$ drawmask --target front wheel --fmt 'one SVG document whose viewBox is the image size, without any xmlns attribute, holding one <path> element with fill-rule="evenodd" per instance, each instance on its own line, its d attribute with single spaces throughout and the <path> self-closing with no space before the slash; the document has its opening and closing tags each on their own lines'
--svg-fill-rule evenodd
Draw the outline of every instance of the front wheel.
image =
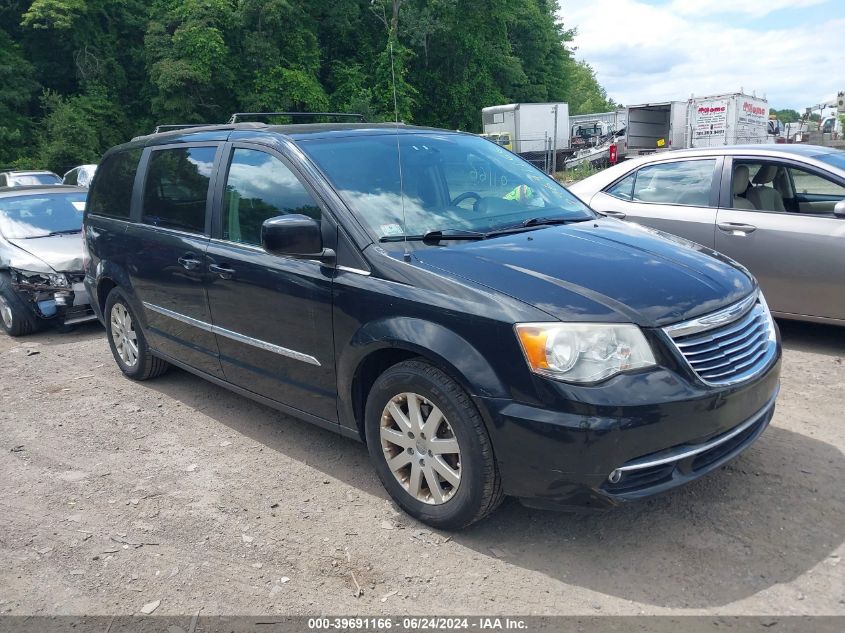
<svg viewBox="0 0 845 633">
<path fill-rule="evenodd" d="M 32 320 L 27 313 L 26 309 L 22 301 L 11 287 L 11 283 L 5 274 L 0 277 L 0 325 L 7 334 L 13 337 L 17 337 L 31 334 L 35 329 Z"/>
<path fill-rule="evenodd" d="M 468 395 L 458 384 L 439 369 L 423 361 L 411 360 L 392 366 L 377 379 L 368 396 L 365 423 L 368 448 L 381 481 L 393 499 L 410 515 L 436 528 L 459 529 L 485 517 L 497 507 L 503 498 L 500 478 L 487 432 L 480 415 Z"/>
<path fill-rule="evenodd" d="M 166 372 L 169 367 L 167 362 L 152 355 L 143 332 L 137 319 L 120 289 L 114 288 L 107 297 L 105 307 L 105 316 L 107 335 L 112 353 L 122 372 L 131 379 L 141 381 L 156 377 Z"/>
</svg>

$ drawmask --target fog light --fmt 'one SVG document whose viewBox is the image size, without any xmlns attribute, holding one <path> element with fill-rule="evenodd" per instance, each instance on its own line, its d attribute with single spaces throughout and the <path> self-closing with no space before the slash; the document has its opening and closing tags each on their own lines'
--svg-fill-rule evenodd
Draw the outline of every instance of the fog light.
<svg viewBox="0 0 845 633">
<path fill-rule="evenodd" d="M 63 292 L 57 292 L 54 296 L 55 301 L 58 306 L 69 306 L 73 304 L 73 297 L 71 293 Z"/>
<path fill-rule="evenodd" d="M 37 302 L 38 309 L 43 317 L 48 318 L 53 317 L 57 313 L 57 309 L 55 300 L 42 300 Z"/>
<path fill-rule="evenodd" d="M 615 470 L 609 475 L 608 479 L 610 483 L 615 484 L 619 482 L 622 478 L 622 470 Z"/>
</svg>

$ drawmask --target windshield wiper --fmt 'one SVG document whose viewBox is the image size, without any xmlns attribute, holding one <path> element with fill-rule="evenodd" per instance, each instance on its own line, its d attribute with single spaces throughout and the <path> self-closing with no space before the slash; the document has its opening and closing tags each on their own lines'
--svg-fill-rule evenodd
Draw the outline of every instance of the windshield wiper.
<svg viewBox="0 0 845 633">
<path fill-rule="evenodd" d="M 435 243 L 446 240 L 479 240 L 487 238 L 487 234 L 482 232 L 458 229 L 447 229 L 443 230 L 433 230 L 420 235 L 398 235 L 384 236 L 380 238 L 379 242 L 390 242 L 419 241 Z"/>
<path fill-rule="evenodd" d="M 538 217 L 526 219 L 522 223 L 523 227 L 554 225 L 576 223 L 595 219 L 588 216 L 579 216 L 577 217 Z"/>
<path fill-rule="evenodd" d="M 562 225 L 587 221 L 594 219 L 588 216 L 578 216 L 574 217 L 536 217 L 527 219 L 516 225 L 507 226 L 489 231 L 486 235 L 489 237 L 512 233 L 516 233 L 545 226 L 558 225 Z"/>
<path fill-rule="evenodd" d="M 24 237 L 23 239 L 34 239 L 61 235 L 81 233 L 82 229 L 80 228 L 78 229 L 69 229 L 57 231 L 53 231 L 46 234 L 36 235 L 32 235 Z"/>
</svg>

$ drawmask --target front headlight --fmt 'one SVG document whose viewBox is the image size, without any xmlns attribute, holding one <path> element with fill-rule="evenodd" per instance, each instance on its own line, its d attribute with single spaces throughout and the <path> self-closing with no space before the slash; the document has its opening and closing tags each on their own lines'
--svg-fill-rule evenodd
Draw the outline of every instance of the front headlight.
<svg viewBox="0 0 845 633">
<path fill-rule="evenodd" d="M 618 373 L 656 365 L 653 353 L 640 328 L 632 324 L 566 323 L 528 323 L 515 325 L 515 329 L 528 365 L 533 372 L 558 380 L 577 383 L 590 383 L 606 379 Z"/>
<path fill-rule="evenodd" d="M 16 270 L 21 282 L 39 286 L 47 286 L 57 288 L 69 288 L 70 284 L 67 277 L 64 273 L 44 273 L 32 271 L 20 270 Z"/>
</svg>

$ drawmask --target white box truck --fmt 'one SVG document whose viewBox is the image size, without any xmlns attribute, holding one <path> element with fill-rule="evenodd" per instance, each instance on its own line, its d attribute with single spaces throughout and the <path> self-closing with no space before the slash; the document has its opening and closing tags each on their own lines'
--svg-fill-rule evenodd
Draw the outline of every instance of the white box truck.
<svg viewBox="0 0 845 633">
<path fill-rule="evenodd" d="M 662 102 L 641 104 L 628 107 L 626 138 L 628 156 L 651 153 L 660 150 L 677 149 L 685 147 L 688 101 L 668 101 Z"/>
<path fill-rule="evenodd" d="M 548 152 L 555 146 L 558 151 L 568 149 L 570 128 L 568 103 L 518 103 L 487 107 L 482 109 L 483 134 L 488 135 L 510 135 L 511 149 L 518 154 L 528 154 Z"/>
<path fill-rule="evenodd" d="M 774 135 L 769 134 L 769 105 L 765 99 L 741 93 L 731 93 L 690 98 L 688 109 L 688 129 L 686 146 L 695 148 L 743 144 L 754 144 L 773 143 L 776 139 Z"/>
</svg>

